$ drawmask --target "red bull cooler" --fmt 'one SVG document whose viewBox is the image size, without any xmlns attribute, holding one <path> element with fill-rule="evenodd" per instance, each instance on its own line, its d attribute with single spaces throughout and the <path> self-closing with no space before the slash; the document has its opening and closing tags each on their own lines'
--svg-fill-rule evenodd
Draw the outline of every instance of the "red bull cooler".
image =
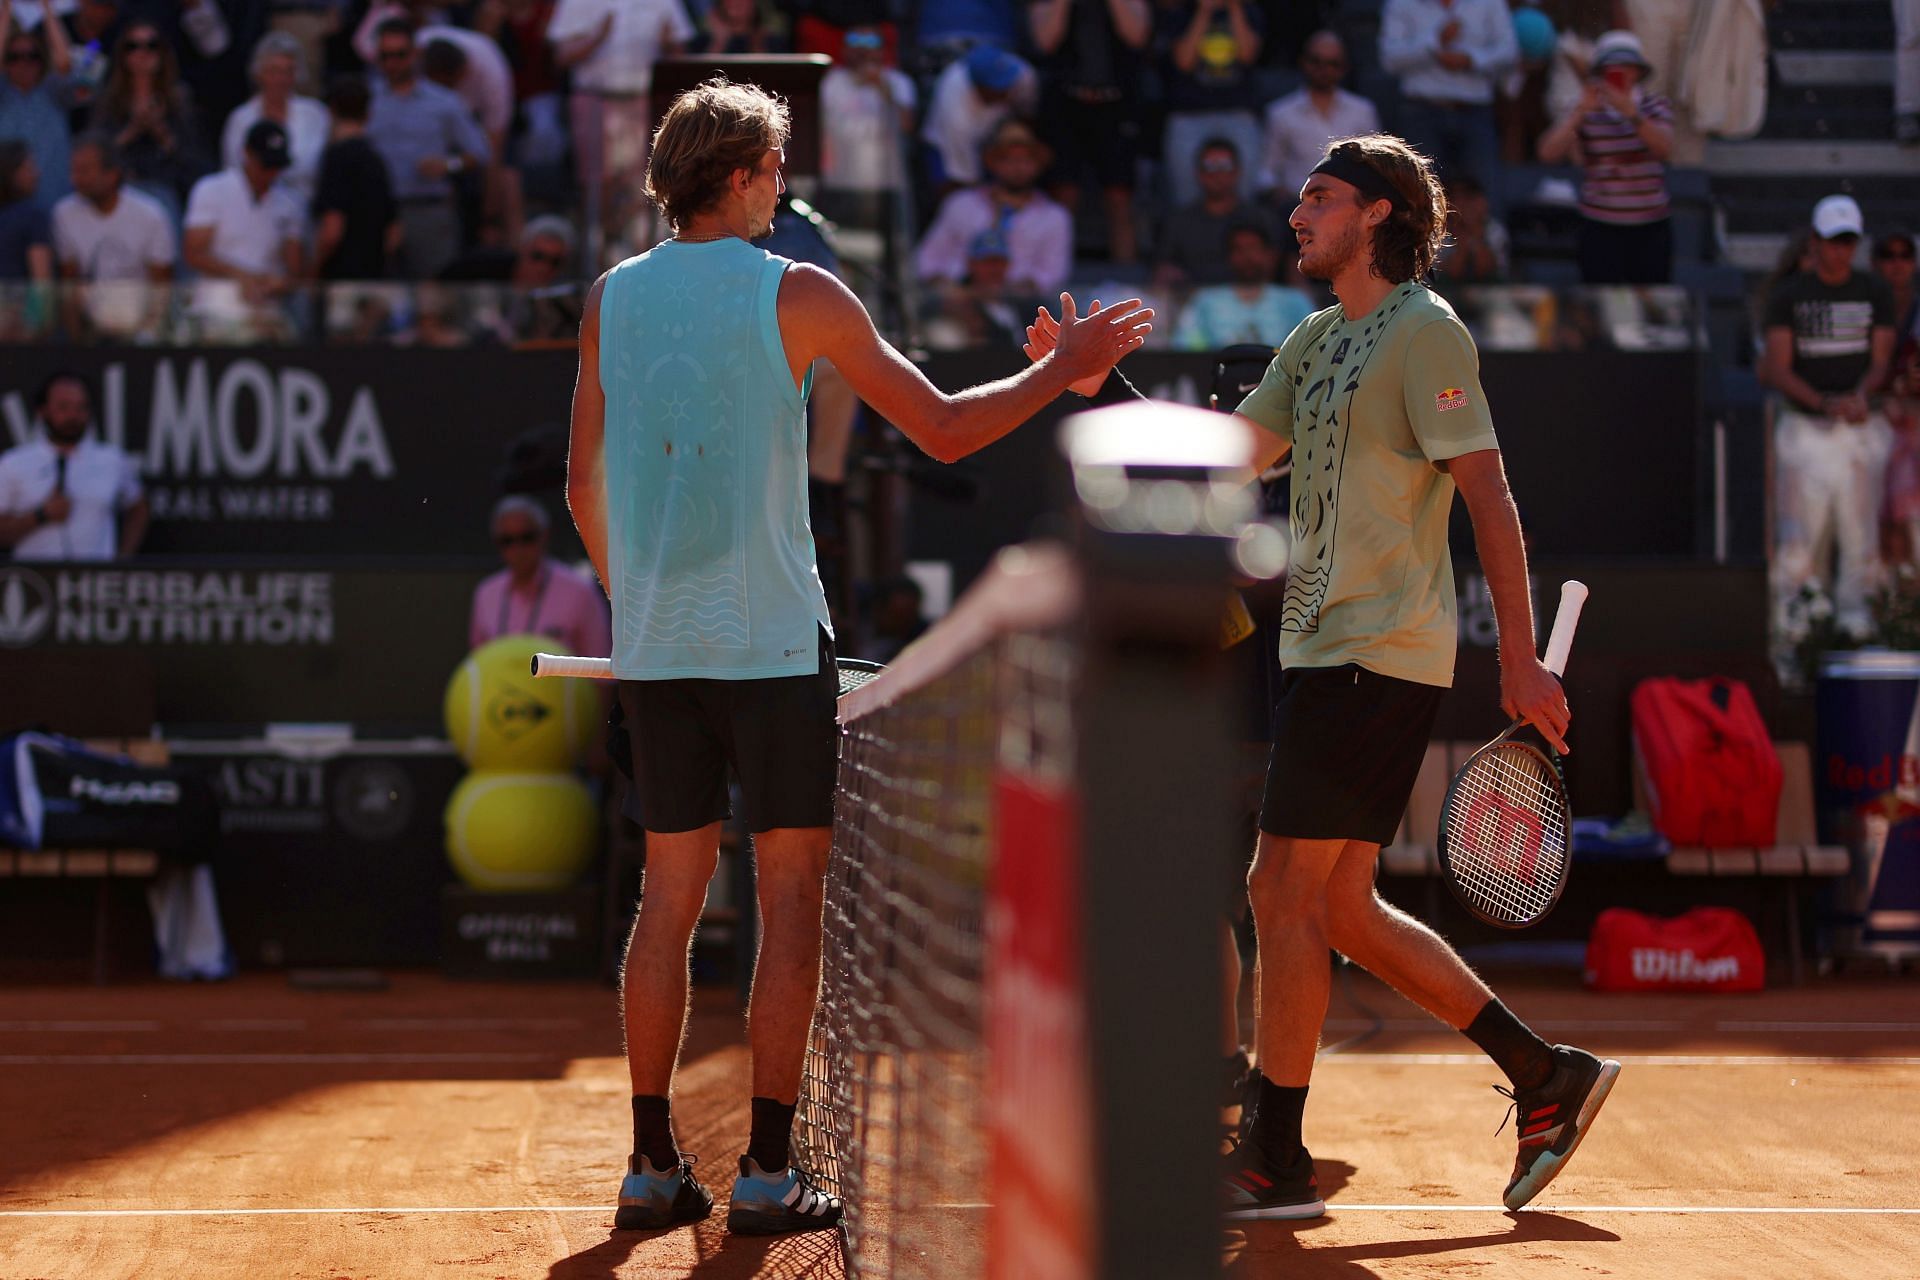
<svg viewBox="0 0 1920 1280">
<path fill-rule="evenodd" d="M 1828 654 L 1822 661 L 1817 686 L 1816 796 L 1820 839 L 1849 848 L 1852 866 L 1841 911 L 1843 947 L 1848 951 L 1893 959 L 1920 955 L 1920 653 L 1867 650 Z"/>
</svg>

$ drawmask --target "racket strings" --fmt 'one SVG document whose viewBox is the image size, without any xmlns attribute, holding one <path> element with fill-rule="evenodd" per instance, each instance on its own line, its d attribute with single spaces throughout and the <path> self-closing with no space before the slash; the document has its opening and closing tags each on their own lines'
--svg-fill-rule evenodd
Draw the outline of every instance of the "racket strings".
<svg viewBox="0 0 1920 1280">
<path fill-rule="evenodd" d="M 1492 919 L 1517 923 L 1531 922 L 1551 907 L 1565 872 L 1568 854 L 1568 818 L 1563 788 L 1550 763 L 1538 752 L 1522 744 L 1502 744 L 1482 753 L 1461 775 L 1447 809 L 1446 832 L 1448 863 L 1456 884 L 1472 906 Z"/>
</svg>

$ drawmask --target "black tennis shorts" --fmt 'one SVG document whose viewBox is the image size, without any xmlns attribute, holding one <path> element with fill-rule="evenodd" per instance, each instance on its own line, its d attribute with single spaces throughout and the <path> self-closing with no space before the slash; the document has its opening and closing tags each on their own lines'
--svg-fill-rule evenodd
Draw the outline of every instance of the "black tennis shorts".
<svg viewBox="0 0 1920 1280">
<path fill-rule="evenodd" d="M 728 769 L 739 779 L 747 830 L 756 833 L 778 828 L 830 827 L 833 821 L 838 735 L 836 716 L 838 677 L 833 643 L 822 628 L 819 635 L 819 667 L 815 674 L 750 680 L 688 679 L 619 682 L 618 693 L 632 743 L 634 789 L 628 815 L 650 831 L 665 833 L 692 831 L 730 816 Z"/>
<path fill-rule="evenodd" d="M 1260 829 L 1272 836 L 1302 839 L 1345 839 L 1385 845 L 1392 841 L 1413 791 L 1445 688 L 1388 677 L 1351 664 L 1339 667 L 1287 669 L 1281 675 L 1275 710 L 1273 743 L 1260 819 Z"/>
</svg>

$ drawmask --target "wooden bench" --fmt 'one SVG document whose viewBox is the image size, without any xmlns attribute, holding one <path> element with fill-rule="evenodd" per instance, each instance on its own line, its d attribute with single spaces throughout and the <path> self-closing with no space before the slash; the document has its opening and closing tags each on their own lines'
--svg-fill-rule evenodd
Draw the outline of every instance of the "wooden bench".
<svg viewBox="0 0 1920 1280">
<path fill-rule="evenodd" d="M 1665 869 L 1671 876 L 1754 879 L 1779 888 L 1791 982 L 1797 985 L 1804 980 L 1805 961 L 1801 932 L 1800 900 L 1809 880 L 1828 881 L 1848 874 L 1851 859 L 1845 847 L 1819 844 L 1815 834 L 1815 814 L 1809 749 L 1804 742 L 1776 742 L 1784 777 L 1774 846 L 1767 848 L 1672 848 L 1663 858 Z M 1440 808 L 1453 773 L 1481 743 L 1474 741 L 1431 742 L 1395 841 L 1381 851 L 1381 874 L 1409 877 L 1437 877 L 1440 873 L 1437 845 Z M 1641 763 L 1634 760 L 1634 796 L 1636 808 L 1644 812 L 1649 808 Z M 1429 919 L 1438 905 L 1438 885 L 1428 886 Z"/>
<path fill-rule="evenodd" d="M 21 850 L 0 846 L 0 878 L 21 877 L 91 880 L 95 883 L 94 935 L 92 955 L 92 980 L 104 986 L 111 976 L 111 904 L 115 881 L 150 880 L 157 874 L 161 860 L 154 851 L 141 849 L 57 849 Z M 154 739 L 133 739 L 90 739 L 85 745 L 100 752 L 127 756 L 140 765 L 161 766 L 169 761 L 165 744 Z"/>
</svg>

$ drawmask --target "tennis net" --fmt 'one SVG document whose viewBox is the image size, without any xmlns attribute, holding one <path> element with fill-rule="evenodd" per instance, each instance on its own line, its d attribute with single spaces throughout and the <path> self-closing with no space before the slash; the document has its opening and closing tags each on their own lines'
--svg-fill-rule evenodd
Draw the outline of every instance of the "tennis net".
<svg viewBox="0 0 1920 1280">
<path fill-rule="evenodd" d="M 875 680 L 842 696 L 839 789 L 824 912 L 823 984 L 797 1112 L 796 1153 L 845 1204 L 846 1269 L 854 1277 L 1204 1277 L 1218 1267 L 1214 1134 L 1217 1127 L 1218 927 L 1228 876 L 1192 851 L 1227 846 L 1231 771 L 1219 635 L 1230 546 L 1244 508 L 1237 477 L 1246 441 L 1221 415 L 1156 405 L 1103 410 L 1070 420 L 1062 437 L 1079 503 L 1074 548 L 1034 544 L 1005 550 L 953 611 Z"/>
<path fill-rule="evenodd" d="M 1071 580 L 1064 561 L 1022 552 L 1020 567 L 995 574 L 865 698 L 848 698 L 844 720 L 836 828 L 825 903 L 823 984 L 796 1124 L 797 1153 L 848 1206 L 844 1227 L 849 1273 L 860 1276 L 983 1275 L 990 1145 L 984 1114 L 987 1074 L 984 996 L 987 909 L 994 779 L 1010 753 L 1021 766 L 1063 772 L 1072 737 L 1067 699 L 1075 648 L 1058 626 Z"/>
</svg>

